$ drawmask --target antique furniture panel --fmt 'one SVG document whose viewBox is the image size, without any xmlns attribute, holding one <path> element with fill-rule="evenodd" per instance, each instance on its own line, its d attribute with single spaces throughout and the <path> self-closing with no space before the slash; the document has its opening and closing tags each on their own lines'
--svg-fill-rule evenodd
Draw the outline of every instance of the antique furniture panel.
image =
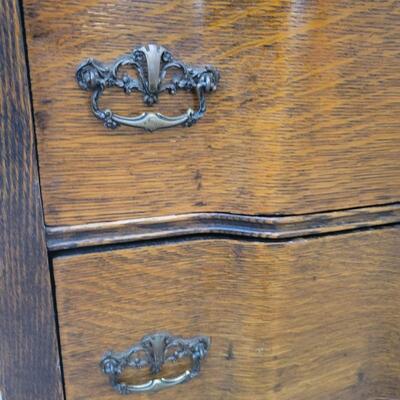
<svg viewBox="0 0 400 400">
<path fill-rule="evenodd" d="M 306 240 L 300 239 L 282 243 L 271 243 L 226 239 L 211 239 L 170 242 L 55 257 L 53 261 L 67 399 L 115 400 L 122 397 L 110 385 L 98 364 L 107 350 L 124 351 L 146 334 L 163 331 L 186 337 L 206 335 L 211 337 L 211 345 L 199 376 L 189 382 L 150 395 L 132 394 L 133 399 L 220 399 L 255 400 L 276 399 L 283 400 L 392 399 L 400 397 L 400 298 L 399 294 L 400 274 L 398 262 L 399 228 L 387 228 Z M 150 378 L 145 369 L 138 372 L 132 371 L 123 379 L 137 384 Z M 178 363 L 164 368 L 158 376 L 173 376 L 184 367 Z"/>
<path fill-rule="evenodd" d="M 400 37 L 399 8 L 396 1 L 233 1 L 223 0 L 151 2 L 145 1 L 66 0 L 60 3 L 49 0 L 24 0 L 24 9 L 45 214 L 47 225 L 68 225 L 193 212 L 215 211 L 251 214 L 281 214 L 304 213 L 388 203 L 398 200 L 400 193 L 400 176 L 398 162 L 400 155 L 399 116 L 400 74 L 398 61 Z M 75 80 L 75 72 L 79 62 L 90 57 L 109 63 L 134 47 L 155 42 L 166 47 L 178 58 L 191 65 L 211 64 L 219 69 L 221 76 L 218 89 L 207 98 L 207 114 L 191 128 L 178 127 L 151 133 L 125 126 L 112 130 L 106 128 L 91 114 L 88 93 L 80 89 Z M 162 95 L 159 105 L 148 108 L 136 92 L 129 96 L 111 88 L 101 103 L 129 116 L 153 109 L 172 116 L 196 103 L 192 94 Z"/>
<path fill-rule="evenodd" d="M 0 400 L 116 400 L 122 398 L 162 400 L 400 400 L 400 235 L 400 69 L 400 5 L 398 1 L 248 0 L 64 0 L 0 0 L 0 273 Z M 178 79 L 173 71 L 185 72 Z"/>
</svg>

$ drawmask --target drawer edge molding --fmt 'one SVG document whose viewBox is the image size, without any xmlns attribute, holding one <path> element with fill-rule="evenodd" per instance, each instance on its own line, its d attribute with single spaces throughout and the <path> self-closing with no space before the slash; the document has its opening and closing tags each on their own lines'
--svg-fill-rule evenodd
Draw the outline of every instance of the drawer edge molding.
<svg viewBox="0 0 400 400">
<path fill-rule="evenodd" d="M 400 202 L 385 205 L 309 214 L 280 216 L 257 216 L 223 213 L 195 213 L 157 217 L 125 220 L 110 222 L 65 226 L 46 227 L 47 241 L 47 246 L 50 251 L 57 251 L 78 248 L 148 240 L 154 240 L 188 235 L 205 234 L 212 234 L 231 235 L 271 240 L 284 240 L 300 237 L 342 232 L 357 229 L 377 227 L 400 222 Z"/>
</svg>

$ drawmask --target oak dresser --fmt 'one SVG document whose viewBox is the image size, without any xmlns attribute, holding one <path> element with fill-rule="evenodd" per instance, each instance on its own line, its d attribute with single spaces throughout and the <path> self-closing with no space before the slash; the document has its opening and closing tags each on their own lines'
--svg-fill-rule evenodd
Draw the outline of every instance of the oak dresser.
<svg viewBox="0 0 400 400">
<path fill-rule="evenodd" d="M 400 400 L 400 2 L 391 0 L 330 1 L 318 0 L 63 0 L 0 0 L 0 400 L 116 400 L 121 398 L 165 400 Z"/>
</svg>

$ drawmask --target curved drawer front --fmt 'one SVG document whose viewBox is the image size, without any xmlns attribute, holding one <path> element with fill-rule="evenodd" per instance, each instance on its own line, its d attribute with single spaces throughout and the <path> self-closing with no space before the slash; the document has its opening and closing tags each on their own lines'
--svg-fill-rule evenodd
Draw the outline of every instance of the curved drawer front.
<svg viewBox="0 0 400 400">
<path fill-rule="evenodd" d="M 67 399 L 115 400 L 122 397 L 110 385 L 98 364 L 107 351 L 124 352 L 150 332 L 168 332 L 207 347 L 208 353 L 201 362 L 201 371 L 194 379 L 152 394 L 130 394 L 131 398 L 207 400 L 211 399 L 260 400 L 270 399 L 295 400 L 400 398 L 400 311 L 398 254 L 399 240 L 398 229 L 387 229 L 271 245 L 263 243 L 234 240 L 198 240 L 54 258 L 55 281 Z M 148 368 L 124 370 L 121 381 L 132 385 L 147 382 L 155 376 L 159 378 L 177 377 L 190 367 L 191 361 L 185 357 L 176 364 L 155 362 L 161 358 L 153 357 L 151 364 L 158 375 L 150 375 Z M 152 346 L 152 354 L 157 353 L 159 334 L 138 344 L 139 348 Z M 137 367 L 144 359 L 142 355 L 129 358 Z"/>
<path fill-rule="evenodd" d="M 214 211 L 254 214 L 311 212 L 393 202 L 400 199 L 399 165 L 400 149 L 398 48 L 400 43 L 400 29 L 396 7 L 392 1 L 224 1 L 147 1 L 66 0 L 61 3 L 50 0 L 25 0 L 24 4 L 43 197 L 47 224 L 64 225 L 193 212 Z M 222 72 L 218 90 L 207 97 L 207 111 L 202 119 L 189 129 L 178 127 L 148 133 L 128 126 L 120 126 L 112 131 L 106 128 L 92 115 L 88 93 L 81 90 L 75 80 L 76 66 L 88 56 L 108 63 L 137 46 L 155 43 L 166 47 L 175 56 L 189 65 L 199 66 L 210 64 Z M 124 116 L 137 116 L 143 111 L 161 112 L 168 116 L 176 116 L 198 107 L 191 95 L 161 96 L 158 106 L 146 107 L 137 93 L 129 95 L 110 89 L 101 100 L 100 108 L 109 108 Z M 143 125 L 161 124 L 151 113 L 152 118 L 139 121 Z"/>
</svg>

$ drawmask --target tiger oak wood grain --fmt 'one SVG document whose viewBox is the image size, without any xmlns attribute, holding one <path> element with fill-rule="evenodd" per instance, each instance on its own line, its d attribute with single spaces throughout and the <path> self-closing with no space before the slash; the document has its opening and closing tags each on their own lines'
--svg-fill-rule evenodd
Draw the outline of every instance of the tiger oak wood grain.
<svg viewBox="0 0 400 400">
<path fill-rule="evenodd" d="M 398 1 L 283 1 L 173 0 L 168 2 L 117 0 L 66 0 L 61 3 L 48 0 L 25 0 L 24 5 L 46 222 L 50 225 L 67 225 L 120 220 L 139 217 L 209 211 L 232 212 L 249 214 L 302 213 L 388 203 L 400 198 L 400 84 L 399 79 L 400 9 Z M 222 77 L 219 89 L 207 98 L 208 110 L 204 119 L 190 129 L 179 128 L 150 134 L 124 127 L 110 133 L 89 111 L 89 94 L 79 89 L 74 78 L 76 64 L 90 56 L 108 62 L 137 45 L 154 42 L 164 45 L 185 62 L 195 64 L 208 63 L 219 67 Z M 113 93 L 104 102 L 131 115 L 143 110 L 140 98 Z M 164 96 L 160 107 L 167 114 L 176 114 L 175 108 L 184 108 L 184 96 L 168 99 Z"/>
<path fill-rule="evenodd" d="M 67 396 L 68 400 L 113 400 L 121 397 L 112 390 L 97 365 L 105 350 L 123 351 L 147 333 L 162 330 L 186 336 L 201 334 L 212 335 L 212 346 L 200 377 L 186 384 L 151 395 L 134 396 L 139 399 L 264 400 L 347 400 L 400 399 L 400 308 L 399 227 L 377 230 L 276 244 L 235 240 L 209 240 L 187 241 L 54 258 L 54 264 Z M 143 371 L 139 379 L 144 382 Z"/>
<path fill-rule="evenodd" d="M 19 3 L 13 0 L 0 0 L 0 212 L 0 400 L 62 400 L 63 396 L 57 342 L 50 275 L 45 240 L 45 231 L 41 204 L 28 81 Z"/>
</svg>

